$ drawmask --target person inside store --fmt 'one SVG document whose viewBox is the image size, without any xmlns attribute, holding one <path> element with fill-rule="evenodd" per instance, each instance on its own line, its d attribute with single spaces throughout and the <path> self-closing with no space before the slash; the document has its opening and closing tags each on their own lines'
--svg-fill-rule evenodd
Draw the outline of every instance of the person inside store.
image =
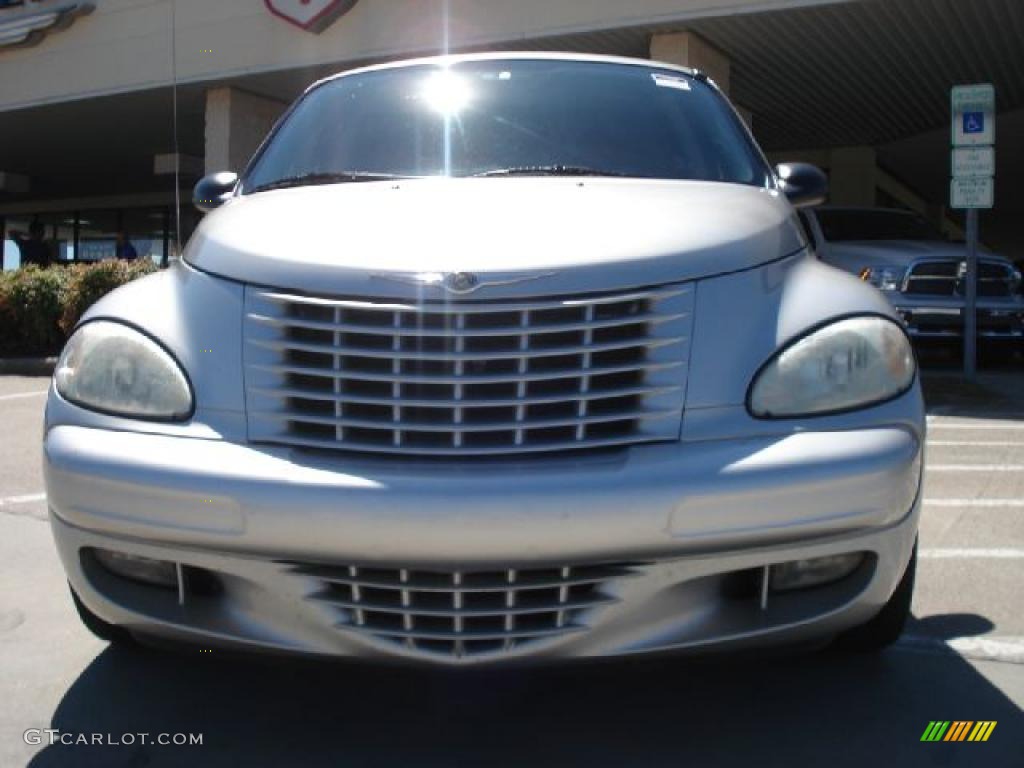
<svg viewBox="0 0 1024 768">
<path fill-rule="evenodd" d="M 127 237 L 124 232 L 118 232 L 116 236 L 115 255 L 118 260 L 136 260 L 138 256 L 137 250 Z"/>
<path fill-rule="evenodd" d="M 23 267 L 32 264 L 42 267 L 46 267 L 53 263 L 53 254 L 51 249 L 44 239 L 45 228 L 43 223 L 36 218 L 30 223 L 27 236 L 24 232 L 16 231 L 11 231 L 10 235 L 20 250 L 20 262 Z"/>
</svg>

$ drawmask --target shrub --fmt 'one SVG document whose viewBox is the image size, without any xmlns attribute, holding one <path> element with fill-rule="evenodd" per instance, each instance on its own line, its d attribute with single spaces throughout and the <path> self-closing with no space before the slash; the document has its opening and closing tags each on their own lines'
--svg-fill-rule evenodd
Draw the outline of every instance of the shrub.
<svg viewBox="0 0 1024 768">
<path fill-rule="evenodd" d="M 69 275 L 61 267 L 42 269 L 32 265 L 14 272 L 4 273 L 0 279 L 0 355 L 11 356 L 49 354 L 60 348 L 64 340 L 64 333 L 58 324 L 62 311 L 62 301 Z"/>
<path fill-rule="evenodd" d="M 63 298 L 63 308 L 58 323 L 64 334 L 69 334 L 89 307 L 109 292 L 133 280 L 156 271 L 157 267 L 149 259 L 134 261 L 103 261 L 93 265 L 75 265 L 70 268 L 71 275 L 66 287 L 66 292 Z"/>
<path fill-rule="evenodd" d="M 56 354 L 66 341 L 67 335 L 90 305 L 115 288 L 139 277 L 155 271 L 156 267 L 148 260 L 133 262 L 106 261 L 91 265 L 57 265 L 44 269 L 31 265 L 15 271 L 0 273 L 0 356 L 35 356 Z"/>
</svg>

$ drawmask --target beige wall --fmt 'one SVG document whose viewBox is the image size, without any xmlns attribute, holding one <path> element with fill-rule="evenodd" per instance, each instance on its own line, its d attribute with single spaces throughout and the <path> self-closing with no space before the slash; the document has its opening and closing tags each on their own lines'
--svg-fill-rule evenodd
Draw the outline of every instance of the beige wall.
<svg viewBox="0 0 1024 768">
<path fill-rule="evenodd" d="M 443 0 L 361 0 L 352 11 L 318 36 L 301 30 L 271 15 L 261 0 L 98 0 L 96 11 L 63 31 L 55 32 L 34 48 L 0 51 L 0 110 L 68 99 L 167 85 L 172 73 L 171 18 L 174 7 L 178 77 L 181 82 L 202 82 L 227 76 L 309 65 L 440 50 L 444 41 Z M 646 24 L 670 28 L 701 16 L 824 4 L 835 0 L 577 0 L 448 0 L 450 45 L 455 47 Z"/>
</svg>

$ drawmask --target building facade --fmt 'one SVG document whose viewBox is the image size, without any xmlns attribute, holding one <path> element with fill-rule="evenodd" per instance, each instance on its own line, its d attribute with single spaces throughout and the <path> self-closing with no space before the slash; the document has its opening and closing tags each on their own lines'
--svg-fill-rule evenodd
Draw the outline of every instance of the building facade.
<svg viewBox="0 0 1024 768">
<path fill-rule="evenodd" d="M 128 238 L 141 256 L 165 261 L 188 235 L 199 216 L 188 203 L 191 187 L 204 171 L 241 169 L 279 116 L 310 82 L 331 73 L 368 63 L 436 53 L 495 49 L 568 50 L 654 58 L 704 69 L 730 95 L 772 157 L 817 161 L 831 175 L 833 203 L 861 205 L 895 205 L 917 209 L 956 234 L 958 218 L 947 210 L 949 86 L 969 82 L 994 82 L 999 98 L 998 174 L 1009 181 L 1024 159 L 1024 85 L 1024 63 L 1017 44 L 1024 29 L 1024 5 L 1017 0 L 593 0 L 97 0 L 0 0 L 0 221 L 5 269 L 19 264 L 13 234 L 39 221 L 54 255 L 63 260 L 91 260 L 113 256 L 118 233 Z M 987 242 L 1013 255 L 1024 256 L 1016 221 L 1022 204 L 1008 183 L 997 192 L 998 207 L 983 220 Z"/>
</svg>

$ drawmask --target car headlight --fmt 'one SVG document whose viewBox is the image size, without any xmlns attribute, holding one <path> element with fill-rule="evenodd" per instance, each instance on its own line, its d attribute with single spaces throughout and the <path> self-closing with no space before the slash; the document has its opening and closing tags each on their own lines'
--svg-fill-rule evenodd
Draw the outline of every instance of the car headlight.
<svg viewBox="0 0 1024 768">
<path fill-rule="evenodd" d="M 861 279 L 874 285 L 882 291 L 897 291 L 901 290 L 903 280 L 906 273 L 906 267 L 895 265 L 883 265 L 885 266 L 866 267 L 861 270 L 860 275 Z"/>
<path fill-rule="evenodd" d="M 748 408 L 754 417 L 767 418 L 820 415 L 871 406 L 899 396 L 908 390 L 914 381 L 916 365 L 908 337 L 894 321 L 882 316 L 856 316 L 836 321 L 801 338 L 781 350 L 761 369 L 752 382 L 748 399 Z"/>
<path fill-rule="evenodd" d="M 67 400 L 88 409 L 126 417 L 155 420 L 185 420 L 192 414 L 193 400 L 189 383 L 180 366 L 160 345 L 142 333 L 122 323 L 98 320 L 82 325 L 72 336 L 65 347 L 56 366 L 54 378 L 57 392 Z"/>
</svg>

